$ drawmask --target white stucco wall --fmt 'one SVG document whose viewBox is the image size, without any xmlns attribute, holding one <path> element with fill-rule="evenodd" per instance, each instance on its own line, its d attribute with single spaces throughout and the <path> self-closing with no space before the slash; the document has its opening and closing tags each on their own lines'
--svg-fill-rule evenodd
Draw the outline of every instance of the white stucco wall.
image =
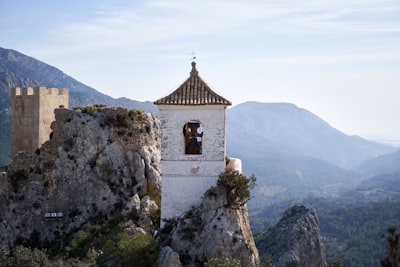
<svg viewBox="0 0 400 267">
<path fill-rule="evenodd" d="M 187 106 L 159 105 L 160 110 L 160 114 L 162 134 L 162 150 L 161 155 L 163 160 L 224 160 L 225 152 L 225 106 L 221 105 Z M 184 145 L 183 126 L 191 120 L 198 120 L 204 128 L 203 136 L 202 155 L 189 155 L 190 158 L 184 154 Z"/>
<path fill-rule="evenodd" d="M 161 219 L 177 217 L 181 216 L 184 212 L 190 210 L 193 206 L 197 206 L 200 202 L 205 192 L 212 186 L 216 185 L 218 177 L 201 177 L 203 178 L 189 176 L 187 177 L 162 177 L 162 192 L 161 196 L 162 202 Z M 161 221 L 161 225 L 163 225 L 163 221 Z"/>
<path fill-rule="evenodd" d="M 186 106 L 160 105 L 159 104 L 162 134 L 161 147 L 161 163 L 162 189 L 161 202 L 161 219 L 176 217 L 200 203 L 201 199 L 208 188 L 215 185 L 219 174 L 224 171 L 225 163 L 225 115 L 226 107 L 222 105 Z M 184 125 L 191 120 L 195 120 L 200 122 L 203 128 L 202 147 L 202 155 L 189 155 L 185 154 L 185 146 L 183 132 Z"/>
</svg>

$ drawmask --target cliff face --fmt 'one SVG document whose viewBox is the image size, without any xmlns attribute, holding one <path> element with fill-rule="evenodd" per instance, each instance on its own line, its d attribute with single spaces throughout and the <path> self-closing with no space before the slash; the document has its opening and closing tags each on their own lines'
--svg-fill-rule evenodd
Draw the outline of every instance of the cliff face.
<svg viewBox="0 0 400 267">
<path fill-rule="evenodd" d="M 280 266 L 284 266 L 284 264 L 292 261 L 296 261 L 302 264 L 302 266 L 318 267 L 322 267 L 326 265 L 326 260 L 324 248 L 320 231 L 318 218 L 314 209 L 307 208 L 301 205 L 295 205 L 285 211 L 283 216 L 276 226 L 269 229 L 267 233 L 257 240 L 257 245 L 260 251 L 260 257 L 272 256 L 272 262 Z"/>
<path fill-rule="evenodd" d="M 246 205 L 232 207 L 228 202 L 225 189 L 221 187 L 215 187 L 207 191 L 200 206 L 194 208 L 183 215 L 175 221 L 171 221 L 167 223 L 164 229 L 164 233 L 161 237 L 163 247 L 158 266 L 169 267 L 182 265 L 181 266 L 188 267 L 203 266 L 203 263 L 216 258 L 226 258 L 239 260 L 247 266 L 258 266 L 259 262 L 258 251 L 254 243 L 248 219 L 248 213 Z M 179 255 L 180 262 L 176 263 Z M 172 265 L 165 264 L 172 261 Z M 171 232 L 165 233 L 166 229 Z"/>
<path fill-rule="evenodd" d="M 48 141 L 33 155 L 21 153 L 16 156 L 9 167 L 8 178 L 2 178 L 0 196 L 0 212 L 2 223 L 0 227 L 1 243 L 13 245 L 17 243 L 42 244 L 74 229 L 89 221 L 100 221 L 119 214 L 135 214 L 148 229 L 158 227 L 152 219 L 159 209 L 154 200 L 159 200 L 160 190 L 159 152 L 160 124 L 154 115 L 137 110 L 129 110 L 122 108 L 108 108 L 87 107 L 74 110 L 56 109 L 56 121 L 52 123 L 52 138 Z"/>
<path fill-rule="evenodd" d="M 43 144 L 34 154 L 19 153 L 9 166 L 7 175 L 2 174 L 0 178 L 0 246 L 23 244 L 35 247 L 47 244 L 53 240 L 63 240 L 60 237 L 73 233 L 86 223 L 99 224 L 118 218 L 121 222 L 134 221 L 131 225 L 138 226 L 142 229 L 124 229 L 130 234 L 140 231 L 153 231 L 158 227 L 160 192 L 160 122 L 154 115 L 135 110 L 120 108 L 103 108 L 90 106 L 73 110 L 63 109 L 55 109 L 56 119 L 51 126 L 52 130 L 51 139 Z M 226 258 L 237 259 L 249 266 L 255 266 L 259 263 L 258 252 L 255 246 L 250 228 L 246 205 L 233 206 L 229 204 L 225 189 L 219 186 L 208 190 L 200 206 L 189 211 L 177 221 L 168 224 L 170 228 L 167 235 L 163 229 L 159 243 L 165 248 L 161 249 L 159 266 L 200 266 L 212 258 Z"/>
</svg>

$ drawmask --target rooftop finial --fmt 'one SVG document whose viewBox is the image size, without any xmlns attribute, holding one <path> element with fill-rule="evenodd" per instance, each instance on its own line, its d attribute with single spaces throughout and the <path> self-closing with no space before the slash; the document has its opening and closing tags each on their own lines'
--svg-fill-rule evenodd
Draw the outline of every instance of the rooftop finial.
<svg viewBox="0 0 400 267">
<path fill-rule="evenodd" d="M 191 52 L 192 57 L 191 58 L 192 62 L 194 62 L 196 58 L 196 54 L 192 49 L 192 54 Z"/>
<path fill-rule="evenodd" d="M 193 50 L 191 54 L 192 54 L 191 60 L 192 60 L 191 66 L 192 64 L 192 69 L 190 73 L 192 75 L 198 75 L 198 72 L 196 68 L 196 64 L 195 60 L 196 58 L 195 54 L 196 55 L 194 51 Z"/>
</svg>

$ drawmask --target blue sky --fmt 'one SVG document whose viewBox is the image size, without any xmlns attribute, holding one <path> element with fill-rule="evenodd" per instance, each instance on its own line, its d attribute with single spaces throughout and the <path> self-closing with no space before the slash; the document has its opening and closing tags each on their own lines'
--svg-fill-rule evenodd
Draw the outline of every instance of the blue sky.
<svg viewBox="0 0 400 267">
<path fill-rule="evenodd" d="M 195 50 L 198 70 L 203 79 L 216 91 L 237 105 L 245 101 L 276 102 L 290 102 L 309 110 L 343 132 L 373 138 L 400 139 L 400 2 L 396 0 L 337 0 L 333 1 L 309 0 L 251 0 L 247 1 L 229 0 L 151 0 L 147 1 L 109 0 L 73 0 L 65 1 L 43 0 L 0 0 L 0 47 L 16 50 L 52 65 L 78 80 L 102 92 L 115 97 L 122 96 L 141 101 L 153 101 L 169 93 L 182 83 L 189 75 L 191 52 Z"/>
</svg>

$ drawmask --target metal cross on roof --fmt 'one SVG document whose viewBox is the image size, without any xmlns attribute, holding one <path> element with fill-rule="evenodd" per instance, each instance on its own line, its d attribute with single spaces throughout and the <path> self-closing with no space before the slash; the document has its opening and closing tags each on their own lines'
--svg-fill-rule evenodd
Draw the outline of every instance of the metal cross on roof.
<svg viewBox="0 0 400 267">
<path fill-rule="evenodd" d="M 192 50 L 191 56 L 192 54 L 191 60 L 194 61 L 195 61 L 196 57 L 195 55 L 197 54 Z"/>
</svg>

